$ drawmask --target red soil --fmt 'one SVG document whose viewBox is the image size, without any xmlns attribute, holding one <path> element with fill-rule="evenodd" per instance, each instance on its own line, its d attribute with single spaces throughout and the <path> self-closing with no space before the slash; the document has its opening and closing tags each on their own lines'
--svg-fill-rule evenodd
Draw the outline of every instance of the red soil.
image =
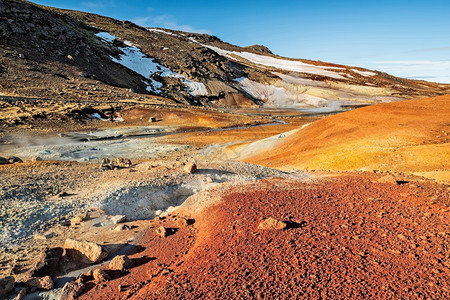
<svg viewBox="0 0 450 300">
<path fill-rule="evenodd" d="M 137 259 L 146 255 L 155 259 L 132 269 L 130 273 L 89 291 L 80 299 L 288 299 L 300 298 L 313 299 L 379 299 L 408 298 L 449 299 L 450 293 L 449 233 L 450 200 L 448 187 L 427 182 L 380 183 L 375 180 L 378 175 L 362 174 L 321 179 L 314 183 L 306 183 L 281 179 L 265 180 L 231 190 L 223 197 L 221 203 L 206 210 L 196 218 L 195 224 L 180 230 L 164 239 L 155 237 L 153 227 L 137 241 L 145 250 L 132 256 Z M 257 230 L 258 224 L 267 217 L 289 222 L 289 229 L 270 231 Z M 171 220 L 163 220 L 170 228 Z M 122 292 L 117 288 L 122 284 Z"/>
</svg>

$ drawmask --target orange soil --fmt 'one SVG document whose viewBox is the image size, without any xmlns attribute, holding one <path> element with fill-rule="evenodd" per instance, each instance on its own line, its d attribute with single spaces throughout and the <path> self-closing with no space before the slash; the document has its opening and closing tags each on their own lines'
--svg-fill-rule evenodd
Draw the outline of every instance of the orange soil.
<svg viewBox="0 0 450 300">
<path fill-rule="evenodd" d="M 450 200 L 447 187 L 425 182 L 380 183 L 376 174 L 360 174 L 323 179 L 313 183 L 309 183 L 280 179 L 270 179 L 235 188 L 225 193 L 220 203 L 195 216 L 195 224 L 178 230 L 164 239 L 154 236 L 156 224 L 137 240 L 141 252 L 130 255 L 137 265 L 126 274 L 111 274 L 115 279 L 101 285 L 88 284 L 89 290 L 79 299 L 332 299 L 442 299 L 450 297 L 449 241 L 448 224 Z M 269 217 L 290 223 L 286 230 L 265 231 L 257 229 L 259 222 Z M 170 217 L 162 223 L 168 227 L 175 226 Z"/>
<path fill-rule="evenodd" d="M 266 123 L 271 121 L 268 119 L 262 119 L 258 117 L 251 117 L 243 115 L 239 115 L 226 113 L 210 110 L 190 108 L 189 109 L 175 108 L 160 109 L 142 108 L 135 108 L 124 112 L 123 117 L 126 122 L 135 123 L 143 123 L 147 125 L 164 126 L 201 127 L 206 127 L 215 128 L 236 126 L 244 124 Z M 150 117 L 156 117 L 156 123 L 149 123 L 148 121 Z"/>
<path fill-rule="evenodd" d="M 285 139 L 269 151 L 258 153 L 245 161 L 267 166 L 285 169 L 293 168 L 308 169 L 339 170 L 388 170 L 400 172 L 408 172 L 436 178 L 446 181 L 450 181 L 450 145 L 449 137 L 450 131 L 450 95 L 438 97 L 403 101 L 366 107 L 328 117 L 317 121 Z"/>
<path fill-rule="evenodd" d="M 307 118 L 303 119 L 290 119 L 288 124 L 265 125 L 263 126 L 235 129 L 223 131 L 193 132 L 175 134 L 159 138 L 159 141 L 164 143 L 179 144 L 187 144 L 202 147 L 214 144 L 239 143 L 247 143 L 262 139 L 288 131 L 297 128 L 302 125 L 311 122 L 312 118 Z"/>
</svg>

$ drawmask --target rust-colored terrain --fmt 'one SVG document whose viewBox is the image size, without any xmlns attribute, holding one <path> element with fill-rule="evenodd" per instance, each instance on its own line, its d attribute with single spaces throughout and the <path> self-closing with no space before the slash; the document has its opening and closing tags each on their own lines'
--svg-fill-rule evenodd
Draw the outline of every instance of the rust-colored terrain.
<svg viewBox="0 0 450 300">
<path fill-rule="evenodd" d="M 259 299 L 290 299 L 297 298 L 320 299 L 446 298 L 450 295 L 449 276 L 449 237 L 448 232 L 449 204 L 448 189 L 444 186 L 403 178 L 403 181 L 383 183 L 379 175 L 354 174 L 315 180 L 311 183 L 278 179 L 273 179 L 227 190 L 220 199 L 220 203 L 195 216 L 195 223 L 163 239 L 156 237 L 153 230 L 147 231 L 135 242 L 145 250 L 131 256 L 137 260 L 148 257 L 150 263 L 133 268 L 129 274 L 92 289 L 79 299 Z M 268 216 L 286 222 L 288 226 L 283 230 L 257 230 L 259 223 Z M 171 216 L 159 222 L 169 227 L 177 228 Z"/>
</svg>

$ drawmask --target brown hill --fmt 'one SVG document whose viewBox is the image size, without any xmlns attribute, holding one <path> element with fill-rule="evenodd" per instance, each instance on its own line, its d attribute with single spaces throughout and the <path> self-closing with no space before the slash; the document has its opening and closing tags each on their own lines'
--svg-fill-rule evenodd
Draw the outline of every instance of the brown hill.
<svg viewBox="0 0 450 300">
<path fill-rule="evenodd" d="M 122 21 L 89 13 L 51 8 L 20 0 L 2 0 L 0 5 L 0 100 L 6 96 L 70 101 L 117 101 L 121 99 L 162 102 L 157 96 L 183 103 L 197 105 L 230 106 L 268 103 L 274 106 L 291 105 L 305 107 L 336 107 L 330 102 L 343 101 L 347 104 L 389 102 L 412 97 L 441 95 L 450 93 L 450 85 L 398 78 L 381 72 L 317 61 L 287 58 L 272 54 L 266 47 L 259 45 L 240 47 L 222 41 L 215 36 L 155 28 L 145 28 L 128 21 Z M 241 95 L 227 97 L 228 93 Z M 146 64 L 149 68 L 138 68 Z"/>
<path fill-rule="evenodd" d="M 246 159 L 250 162 L 283 169 L 295 168 L 306 169 L 359 170 L 388 170 L 400 172 L 410 172 L 449 180 L 450 160 L 450 143 L 449 139 L 450 125 L 450 96 L 428 98 L 403 101 L 366 107 L 321 119 L 289 136 L 276 142 L 269 150 L 262 151 Z"/>
</svg>

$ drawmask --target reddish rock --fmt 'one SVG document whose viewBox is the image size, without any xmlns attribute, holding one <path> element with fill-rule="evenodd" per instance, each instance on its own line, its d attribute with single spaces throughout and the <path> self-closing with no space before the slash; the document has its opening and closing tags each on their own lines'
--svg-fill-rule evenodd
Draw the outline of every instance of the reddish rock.
<svg viewBox="0 0 450 300">
<path fill-rule="evenodd" d="M 109 275 L 103 270 L 101 269 L 95 269 L 94 271 L 93 269 L 92 275 L 94 279 L 94 281 L 98 283 L 105 282 L 109 281 L 110 279 Z"/>
<path fill-rule="evenodd" d="M 259 226 L 258 224 L 258 229 L 265 230 L 282 230 L 282 229 L 286 228 L 287 224 L 285 222 L 279 221 L 271 217 L 270 217 L 260 222 Z"/>
</svg>

